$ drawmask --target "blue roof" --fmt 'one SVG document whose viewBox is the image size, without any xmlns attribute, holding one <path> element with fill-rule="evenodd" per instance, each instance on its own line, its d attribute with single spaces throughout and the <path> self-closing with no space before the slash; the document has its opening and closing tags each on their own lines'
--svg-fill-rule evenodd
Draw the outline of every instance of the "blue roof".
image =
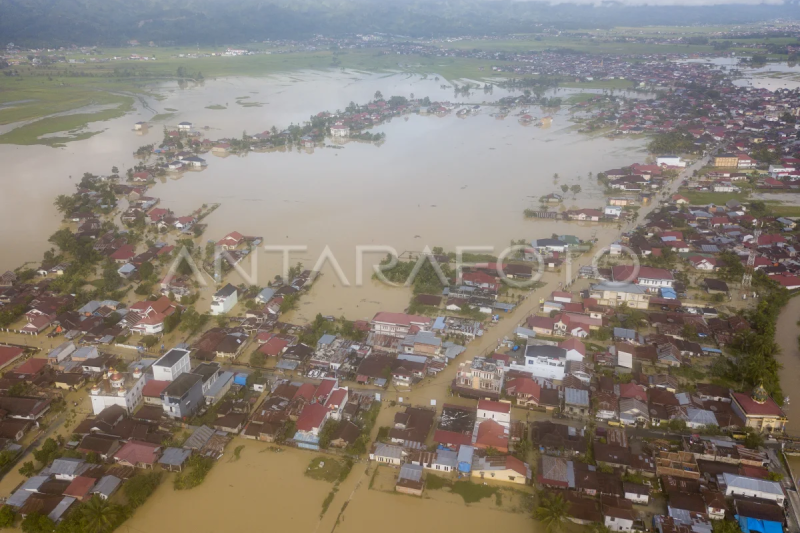
<svg viewBox="0 0 800 533">
<path fill-rule="evenodd" d="M 757 532 L 758 533 L 783 533 L 783 528 L 781 524 L 777 522 L 765 520 L 760 520 L 739 515 L 735 515 L 738 522 L 743 533 Z"/>
<path fill-rule="evenodd" d="M 433 330 L 441 330 L 445 329 L 445 317 L 437 317 L 432 327 Z"/>
<path fill-rule="evenodd" d="M 677 294 L 675 290 L 671 288 L 663 287 L 660 289 L 661 295 L 662 297 L 668 299 L 677 299 Z"/>
<path fill-rule="evenodd" d="M 165 449 L 163 454 L 159 460 L 159 464 L 162 464 L 170 466 L 180 466 L 191 456 L 192 450 L 180 448 L 169 447 Z"/>
<path fill-rule="evenodd" d="M 329 334 L 325 334 L 318 340 L 318 345 L 327 345 L 331 344 L 336 340 L 336 336 L 334 335 Z"/>
</svg>

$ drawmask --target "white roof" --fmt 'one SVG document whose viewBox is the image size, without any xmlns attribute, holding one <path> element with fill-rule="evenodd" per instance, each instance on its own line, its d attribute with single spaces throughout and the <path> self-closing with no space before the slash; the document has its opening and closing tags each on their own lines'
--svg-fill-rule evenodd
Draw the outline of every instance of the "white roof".
<svg viewBox="0 0 800 533">
<path fill-rule="evenodd" d="M 748 490 L 777 495 L 784 496 L 784 493 L 780 483 L 728 473 L 723 474 L 725 483 L 728 488 Z"/>
</svg>

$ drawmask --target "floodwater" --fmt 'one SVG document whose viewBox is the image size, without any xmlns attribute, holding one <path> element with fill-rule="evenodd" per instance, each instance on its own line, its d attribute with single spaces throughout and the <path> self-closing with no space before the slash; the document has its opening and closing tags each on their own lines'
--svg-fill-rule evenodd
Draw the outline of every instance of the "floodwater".
<svg viewBox="0 0 800 533">
<path fill-rule="evenodd" d="M 426 116 L 401 117 L 373 129 L 387 135 L 382 145 L 351 141 L 341 149 L 317 148 L 222 157 L 207 153 L 208 168 L 165 178 L 149 192 L 180 216 L 208 203 L 219 202 L 223 205 L 204 221 L 210 226 L 202 238 L 216 240 L 232 231 L 265 238 L 264 245 L 307 245 L 307 252 L 292 252 L 289 262 L 312 268 L 327 245 L 347 280 L 339 279 L 329 261 L 321 270 L 324 275 L 291 318 L 303 322 L 318 313 L 368 319 L 379 309 L 400 310 L 408 303 L 409 291 L 383 289 L 370 280 L 372 265 L 379 262 L 386 252 L 365 254 L 363 287 L 356 287 L 356 246 L 389 246 L 399 253 L 437 246 L 489 246 L 498 254 L 512 239 L 549 237 L 553 233 L 570 233 L 587 240 L 603 230 L 597 226 L 524 219 L 523 209 L 537 206 L 540 195 L 560 191 L 560 185 L 581 184 L 582 190 L 574 200 L 569 192 L 564 207 L 602 207 L 604 200 L 600 187 L 587 175 L 645 159 L 643 140 L 592 138 L 574 133 L 569 109 L 530 109 L 534 117 L 553 116 L 553 126 L 543 129 L 521 125 L 512 112 L 504 121 L 491 117 L 492 107 L 484 106 L 481 114 L 467 118 Z M 106 175 L 115 164 L 122 173 L 136 162 L 132 154 L 139 145 L 160 142 L 164 124 L 154 123 L 145 134 L 132 132 L 133 122 L 151 119 L 155 113 L 172 113 L 168 125 L 189 119 L 211 139 L 253 133 L 301 122 L 320 111 L 343 109 L 352 101 L 366 103 L 380 90 L 384 97 L 399 95 L 472 103 L 491 102 L 511 93 L 500 89 L 456 97 L 446 80 L 403 74 L 378 75 L 334 71 L 259 78 L 224 78 L 181 89 L 174 83 L 151 88 L 161 94 L 125 117 L 91 125 L 106 131 L 87 140 L 70 143 L 64 148 L 0 146 L 0 156 L 6 163 L 4 193 L 0 199 L 0 223 L 15 230 L 0 234 L 0 269 L 14 268 L 25 261 L 37 262 L 49 246 L 46 239 L 61 223 L 52 203 L 57 194 L 69 192 L 84 171 Z M 280 270 L 281 255 L 261 251 L 253 278 L 249 259 L 242 264 L 249 277 L 230 276 L 230 281 L 265 286 Z M 558 90 L 552 94 L 565 97 L 576 91 Z M 206 108 L 227 105 L 224 111 Z M 261 107 L 244 107 L 245 101 Z M 198 306 L 209 305 L 206 296 Z"/>
<path fill-rule="evenodd" d="M 800 436 L 800 401 L 800 394 L 796 394 L 797 386 L 800 381 L 800 351 L 798 347 L 798 334 L 799 330 L 797 324 L 800 317 L 800 298 L 794 297 L 789 302 L 779 316 L 776 328 L 776 340 L 782 351 L 776 357 L 782 368 L 780 375 L 781 386 L 783 393 L 789 397 L 789 401 L 784 404 L 783 408 L 789 419 L 787 426 L 787 433 L 796 436 Z M 792 465 L 796 475 L 800 475 L 800 469 Z"/>
</svg>

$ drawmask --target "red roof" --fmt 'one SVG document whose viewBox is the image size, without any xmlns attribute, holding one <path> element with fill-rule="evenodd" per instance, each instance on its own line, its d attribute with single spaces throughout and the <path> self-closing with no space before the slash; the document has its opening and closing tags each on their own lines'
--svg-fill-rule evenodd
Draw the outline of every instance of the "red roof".
<svg viewBox="0 0 800 533">
<path fill-rule="evenodd" d="M 313 399 L 316 388 L 313 384 L 309 383 L 304 383 L 299 387 L 294 396 L 293 399 L 300 397 L 304 398 L 309 402 Z"/>
<path fill-rule="evenodd" d="M 445 430 L 436 429 L 434 436 L 434 442 L 444 445 L 453 446 L 457 448 L 463 445 L 472 445 L 471 434 L 466 434 Z"/>
<path fill-rule="evenodd" d="M 523 476 L 527 476 L 528 470 L 524 462 L 514 456 L 508 455 L 506 458 L 506 468 L 514 471 L 518 473 Z"/>
<path fill-rule="evenodd" d="M 82 476 L 77 476 L 64 491 L 64 496 L 71 496 L 81 500 L 85 499 L 89 494 L 89 492 L 95 484 L 96 479 Z"/>
<path fill-rule="evenodd" d="M 20 374 L 36 374 L 42 371 L 42 369 L 46 367 L 49 362 L 45 359 L 39 358 L 31 358 L 14 369 L 13 372 Z"/>
<path fill-rule="evenodd" d="M 273 336 L 268 340 L 260 347 L 258 351 L 266 355 L 271 356 L 279 356 L 288 345 L 289 345 L 289 341 L 281 337 Z"/>
<path fill-rule="evenodd" d="M 24 351 L 20 348 L 12 346 L 0 346 L 0 368 L 1 368 L 12 362 L 22 355 Z"/>
<path fill-rule="evenodd" d="M 216 243 L 219 245 L 229 245 L 238 244 L 242 241 L 244 237 L 238 232 L 235 231 L 230 233 L 221 239 Z"/>
<path fill-rule="evenodd" d="M 619 385 L 620 398 L 634 398 L 642 401 L 647 402 L 647 394 L 643 387 L 634 383 L 625 383 Z"/>
<path fill-rule="evenodd" d="M 765 403 L 761 404 L 752 399 L 751 397 L 743 393 L 733 393 L 732 395 L 734 400 L 738 403 L 746 415 L 763 416 L 785 416 L 782 410 L 772 399 L 768 397 Z"/>
<path fill-rule="evenodd" d="M 323 379 L 319 386 L 316 389 L 314 396 L 317 400 L 322 402 L 326 402 L 329 396 L 338 382 L 334 379 Z"/>
<path fill-rule="evenodd" d="M 136 254 L 134 245 L 124 244 L 109 257 L 113 260 L 127 260 L 133 258 Z"/>
<path fill-rule="evenodd" d="M 515 395 L 521 394 L 530 395 L 538 404 L 540 397 L 541 387 L 537 382 L 529 378 L 520 377 L 508 381 L 506 386 L 508 390 L 512 390 Z"/>
<path fill-rule="evenodd" d="M 404 313 L 382 312 L 377 312 L 373 319 L 373 322 L 380 322 L 410 326 L 412 324 L 430 324 L 432 320 L 431 318 L 422 316 L 412 315 Z"/>
<path fill-rule="evenodd" d="M 508 436 L 505 431 L 504 427 L 494 420 L 488 419 L 479 424 L 475 444 L 477 447 L 486 448 L 491 447 L 503 451 L 507 450 L 508 444 Z"/>
<path fill-rule="evenodd" d="M 800 277 L 793 275 L 776 275 L 774 276 L 770 276 L 770 278 L 778 283 L 788 289 L 792 289 L 800 286 Z"/>
<path fill-rule="evenodd" d="M 297 430 L 302 431 L 311 431 L 316 428 L 320 428 L 328 414 L 328 410 L 324 405 L 317 403 L 307 404 L 303 409 L 296 423 Z"/>
<path fill-rule="evenodd" d="M 585 356 L 586 352 L 585 345 L 581 341 L 573 337 L 560 343 L 559 347 L 564 349 L 568 351 L 573 349 L 579 352 L 580 354 Z"/>
<path fill-rule="evenodd" d="M 159 397 L 163 391 L 170 383 L 170 381 L 162 380 L 149 380 L 145 385 L 142 390 L 142 396 L 147 397 Z"/>
<path fill-rule="evenodd" d="M 114 455 L 115 460 L 120 461 L 124 461 L 132 465 L 143 464 L 154 465 L 158 458 L 158 451 L 161 446 L 145 442 L 131 441 L 127 443 L 118 451 Z"/>
<path fill-rule="evenodd" d="M 347 396 L 347 390 L 339 388 L 333 391 L 327 401 L 326 406 L 330 409 L 335 409 L 341 406 L 345 400 Z"/>
<path fill-rule="evenodd" d="M 511 404 L 510 403 L 487 400 L 479 400 L 478 407 L 479 410 L 483 410 L 501 413 L 510 413 Z"/>
</svg>

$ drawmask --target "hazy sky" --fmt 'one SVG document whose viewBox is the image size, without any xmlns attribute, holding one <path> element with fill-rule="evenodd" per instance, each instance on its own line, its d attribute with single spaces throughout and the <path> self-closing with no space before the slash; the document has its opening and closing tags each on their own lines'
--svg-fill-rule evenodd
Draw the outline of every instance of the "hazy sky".
<svg viewBox="0 0 800 533">
<path fill-rule="evenodd" d="M 696 6 L 726 4 L 749 4 L 753 5 L 770 4 L 782 4 L 784 0 L 613 0 L 615 3 L 635 5 L 671 5 Z M 600 0 L 547 0 L 551 3 L 572 3 L 599 4 L 604 3 Z M 516 0 L 519 1 L 527 1 L 525 0 Z"/>
</svg>

